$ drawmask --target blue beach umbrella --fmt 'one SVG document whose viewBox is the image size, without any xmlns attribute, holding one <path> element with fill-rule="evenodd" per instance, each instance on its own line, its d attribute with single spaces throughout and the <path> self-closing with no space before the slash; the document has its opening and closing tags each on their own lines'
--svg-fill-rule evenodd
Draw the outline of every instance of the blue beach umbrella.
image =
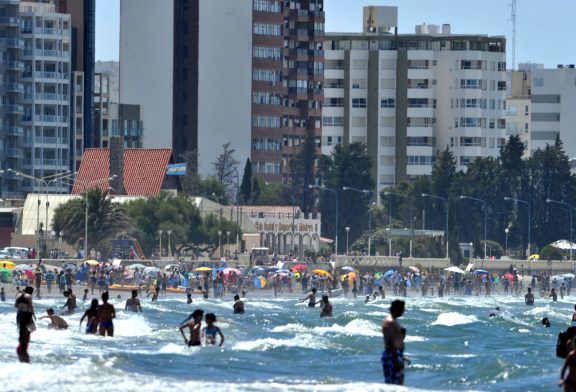
<svg viewBox="0 0 576 392">
<path fill-rule="evenodd" d="M 383 276 L 384 278 L 388 278 L 392 276 L 395 272 L 395 270 L 390 270 L 386 272 Z"/>
</svg>

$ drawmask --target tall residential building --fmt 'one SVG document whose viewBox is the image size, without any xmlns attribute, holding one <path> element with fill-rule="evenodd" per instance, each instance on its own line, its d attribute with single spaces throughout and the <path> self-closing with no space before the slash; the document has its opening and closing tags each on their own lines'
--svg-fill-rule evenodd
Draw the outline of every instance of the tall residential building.
<svg viewBox="0 0 576 392">
<path fill-rule="evenodd" d="M 325 57 L 322 153 L 329 154 L 335 144 L 350 142 L 365 142 L 374 163 L 372 174 L 379 190 L 422 175 L 430 175 L 436 152 L 447 147 L 455 154 L 458 169 L 465 169 L 475 157 L 499 156 L 499 149 L 506 141 L 506 123 L 504 114 L 506 102 L 506 70 L 505 37 L 452 34 L 449 25 L 416 25 L 416 34 L 397 34 L 397 7 L 365 7 L 363 33 L 327 33 L 324 46 Z"/>
<path fill-rule="evenodd" d="M 20 122 L 24 132 L 22 147 L 22 164 L 11 167 L 37 178 L 43 178 L 69 169 L 71 157 L 70 150 L 70 124 L 71 20 L 70 15 L 58 13 L 54 3 L 38 3 L 20 2 L 20 36 L 23 46 L 21 57 L 24 67 L 21 79 L 24 90 L 21 101 L 23 115 Z M 20 187 L 20 192 L 29 192 L 37 190 L 41 187 L 51 192 L 64 192 L 69 189 L 61 183 L 48 183 L 44 185 L 24 177 Z"/>
<path fill-rule="evenodd" d="M 250 113 L 252 50 L 252 0 L 169 0 L 165 1 L 149 0 L 122 0 L 120 12 L 120 99 L 123 103 L 141 105 L 144 125 L 143 146 L 147 148 L 173 148 L 175 158 L 179 160 L 182 153 L 194 150 L 198 152 L 198 171 L 204 175 L 212 172 L 212 164 L 221 152 L 223 144 L 228 143 L 236 150 L 235 158 L 243 162 L 250 153 L 250 137 L 251 117 Z"/>
<path fill-rule="evenodd" d="M 21 60 L 22 50 L 25 44 L 20 38 L 19 2 L 10 0 L 0 0 L 0 98 L 0 169 L 5 169 L 21 166 L 23 158 L 22 144 L 24 131 L 20 123 L 23 110 L 21 104 L 24 87 L 20 80 L 21 73 L 24 69 L 24 64 Z M 0 179 L 0 196 L 16 193 L 22 178 L 5 176 Z"/>
<path fill-rule="evenodd" d="M 83 91 L 86 96 L 92 96 L 94 91 L 95 79 L 95 32 L 96 0 L 55 0 L 57 11 L 71 16 L 71 27 L 72 64 L 71 68 L 73 72 L 82 72 L 84 76 L 80 79 L 83 83 L 81 89 L 74 80 L 75 89 Z M 82 128 L 83 136 L 82 140 L 84 148 L 96 147 L 97 137 L 94 133 L 93 129 L 94 123 L 93 117 L 94 109 L 94 102 L 90 98 L 82 101 L 82 127 L 73 126 L 77 131 Z"/>
<path fill-rule="evenodd" d="M 320 146 L 324 71 L 324 21 L 323 0 L 280 1 L 274 0 L 253 0 L 252 76 L 252 172 L 269 180 L 280 181 L 289 174 L 289 163 L 308 135 L 315 136 L 317 146 Z"/>
<path fill-rule="evenodd" d="M 526 148 L 524 156 L 529 157 L 532 151 L 531 142 L 531 96 L 532 70 L 544 68 L 542 64 L 522 63 L 518 65 L 518 70 L 507 71 L 507 97 L 506 114 L 507 136 L 519 135 Z"/>
<path fill-rule="evenodd" d="M 560 65 L 555 69 L 536 69 L 532 71 L 531 120 L 530 149 L 532 153 L 539 148 L 543 148 L 548 144 L 553 144 L 558 135 L 562 141 L 567 155 L 571 158 L 576 157 L 576 134 L 573 129 L 576 122 L 576 69 L 574 64 L 564 66 Z"/>
<path fill-rule="evenodd" d="M 120 94 L 122 102 L 142 105 L 145 128 L 143 142 L 147 148 L 172 147 L 177 160 L 184 151 L 198 151 L 199 174 L 209 174 L 223 144 L 230 142 L 240 163 L 251 155 L 254 173 L 263 175 L 266 179 L 280 181 L 288 172 L 288 162 L 308 134 L 313 134 L 320 144 L 323 67 L 323 49 L 324 23 L 323 0 L 211 0 L 185 1 L 123 0 L 121 4 L 120 73 Z"/>
</svg>

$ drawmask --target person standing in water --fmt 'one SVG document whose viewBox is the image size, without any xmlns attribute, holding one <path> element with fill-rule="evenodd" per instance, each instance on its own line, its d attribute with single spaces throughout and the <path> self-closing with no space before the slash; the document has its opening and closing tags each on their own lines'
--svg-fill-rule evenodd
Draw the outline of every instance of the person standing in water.
<svg viewBox="0 0 576 392">
<path fill-rule="evenodd" d="M 202 336 L 204 341 L 206 345 L 216 345 L 216 335 L 220 335 L 220 342 L 219 346 L 222 346 L 224 342 L 224 336 L 219 327 L 215 326 L 216 318 L 215 314 L 211 313 L 205 314 L 205 319 L 207 326 L 202 329 Z"/>
<path fill-rule="evenodd" d="M 115 318 L 115 309 L 113 305 L 108 303 L 109 296 L 109 292 L 103 292 L 102 297 L 103 305 L 98 306 L 97 317 L 100 323 L 99 328 L 99 332 L 100 336 L 108 336 L 113 337 L 114 331 L 113 319 Z"/>
<path fill-rule="evenodd" d="M 92 299 L 90 308 L 86 310 L 84 314 L 80 320 L 80 328 L 83 321 L 87 317 L 86 331 L 85 329 L 86 334 L 96 334 L 98 327 L 98 299 Z"/>
<path fill-rule="evenodd" d="M 525 304 L 528 305 L 534 305 L 534 295 L 532 294 L 532 290 L 530 287 L 527 289 L 527 293 L 525 296 Z"/>
<path fill-rule="evenodd" d="M 63 296 L 67 298 L 66 302 L 62 307 L 62 308 L 66 308 L 68 309 L 61 314 L 63 315 L 68 315 L 73 314 L 77 306 L 76 303 L 76 296 L 72 293 L 71 289 L 70 291 L 67 290 L 63 292 Z"/>
<path fill-rule="evenodd" d="M 125 310 L 129 310 L 133 312 L 142 312 L 142 308 L 139 299 L 137 298 L 138 294 L 138 290 L 132 290 L 132 296 L 126 300 Z"/>
<path fill-rule="evenodd" d="M 204 313 L 202 309 L 197 309 L 180 325 L 179 330 L 181 334 L 184 339 L 185 343 L 188 347 L 201 345 L 201 326 L 202 318 Z M 190 332 L 190 338 L 187 338 L 183 331 L 188 328 Z"/>
<path fill-rule="evenodd" d="M 557 294 L 555 289 L 553 287 L 550 292 L 549 297 L 551 297 L 553 302 L 557 302 Z"/>
<path fill-rule="evenodd" d="M 30 358 L 28 352 L 28 347 L 30 340 L 30 334 L 36 329 L 34 322 L 36 318 L 32 302 L 33 287 L 28 286 L 16 297 L 15 306 L 17 309 L 17 322 L 19 333 L 19 344 L 16 350 L 20 361 L 21 362 L 30 363 Z"/>
<path fill-rule="evenodd" d="M 320 315 L 321 318 L 328 317 L 333 317 L 332 309 L 333 311 L 332 305 L 329 301 L 329 299 L 328 295 L 323 295 L 321 301 L 318 302 L 322 304 L 321 305 L 322 309 Z"/>
<path fill-rule="evenodd" d="M 308 307 L 315 307 L 316 303 L 316 294 L 317 290 L 316 288 L 312 288 L 311 293 L 306 297 L 302 299 L 299 300 L 302 302 L 308 300 Z"/>
<path fill-rule="evenodd" d="M 574 392 L 576 389 L 576 349 L 574 349 L 569 352 L 561 369 L 560 376 L 559 386 L 563 388 L 565 392 Z M 568 370 L 568 374 L 569 375 L 565 376 L 566 370 Z"/>
<path fill-rule="evenodd" d="M 398 321 L 404 312 L 405 306 L 404 301 L 396 300 L 391 303 L 390 310 L 390 314 L 383 320 L 382 329 L 384 341 L 384 349 L 381 359 L 384 373 L 385 383 L 390 384 L 403 385 L 404 377 L 404 362 L 403 358 L 404 346 L 404 340 L 402 332 L 402 328 Z"/>
<path fill-rule="evenodd" d="M 244 309 L 244 304 L 242 300 L 240 298 L 238 294 L 237 293 L 234 297 L 235 302 L 233 306 L 233 313 L 236 314 L 244 314 L 245 310 Z M 208 316 L 209 315 L 206 315 L 206 319 Z"/>
</svg>

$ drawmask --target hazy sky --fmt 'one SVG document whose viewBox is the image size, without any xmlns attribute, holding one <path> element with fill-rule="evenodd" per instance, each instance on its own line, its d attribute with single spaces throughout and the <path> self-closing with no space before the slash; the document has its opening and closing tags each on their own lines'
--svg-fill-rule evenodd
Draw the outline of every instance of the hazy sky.
<svg viewBox="0 0 576 392">
<path fill-rule="evenodd" d="M 360 32 L 362 24 L 362 6 L 367 5 L 399 5 L 399 33 L 413 33 L 415 24 L 451 24 L 453 33 L 474 34 L 505 35 L 508 40 L 508 61 L 511 66 L 512 24 L 510 20 L 511 14 L 511 0 L 401 0 L 392 1 L 374 0 L 325 0 L 326 28 L 327 32 Z M 517 31 L 516 62 L 529 62 L 544 63 L 546 67 L 554 67 L 558 64 L 576 64 L 576 24 L 573 19 L 576 14 L 576 0 L 553 0 L 547 1 L 525 0 L 517 0 Z M 96 40 L 96 60 L 118 60 L 119 12 L 119 0 L 97 0 Z"/>
</svg>

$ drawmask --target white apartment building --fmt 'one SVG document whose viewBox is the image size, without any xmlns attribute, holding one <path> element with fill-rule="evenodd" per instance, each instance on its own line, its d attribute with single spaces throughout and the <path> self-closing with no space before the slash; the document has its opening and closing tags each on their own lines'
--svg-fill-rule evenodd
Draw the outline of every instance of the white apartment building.
<svg viewBox="0 0 576 392">
<path fill-rule="evenodd" d="M 391 34 L 391 28 L 397 29 L 397 7 L 366 7 L 364 11 L 364 33 L 326 33 L 324 46 L 325 57 L 322 153 L 328 155 L 336 144 L 344 142 L 365 142 L 374 163 L 373 174 L 378 191 L 404 180 L 412 180 L 418 176 L 431 174 L 436 152 L 449 147 L 456 157 L 458 169 L 463 170 L 477 157 L 497 156 L 506 139 L 506 69 L 505 38 L 480 35 L 452 35 L 449 26 L 420 25 L 416 27 L 416 34 Z"/>
<path fill-rule="evenodd" d="M 54 3 L 38 3 L 20 2 L 20 37 L 23 41 L 24 47 L 21 53 L 21 59 L 24 67 L 21 79 L 23 86 L 21 125 L 24 131 L 22 147 L 23 160 L 21 168 L 16 168 L 39 179 L 70 169 L 70 116 L 71 24 L 70 15 L 57 13 Z M 43 184 L 23 178 L 21 190 L 25 192 L 31 192 L 42 188 L 51 192 L 68 192 L 68 187 L 61 183 L 51 183 Z"/>
<path fill-rule="evenodd" d="M 184 151 L 198 151 L 198 172 L 203 175 L 212 174 L 214 161 L 222 151 L 222 145 L 229 142 L 236 151 L 234 158 L 243 163 L 251 153 L 251 83 L 252 49 L 252 0 L 203 0 L 186 2 L 177 0 L 121 0 L 120 5 L 120 97 L 121 103 L 141 105 L 144 125 L 143 148 L 172 148 L 177 160 Z"/>
<path fill-rule="evenodd" d="M 576 123 L 576 67 L 572 65 L 560 66 L 556 69 L 536 69 L 532 71 L 531 120 L 530 149 L 532 153 L 538 149 L 543 149 L 548 144 L 553 144 L 558 135 L 563 142 L 565 151 L 570 158 L 576 157 L 576 133 L 574 127 Z"/>
</svg>

